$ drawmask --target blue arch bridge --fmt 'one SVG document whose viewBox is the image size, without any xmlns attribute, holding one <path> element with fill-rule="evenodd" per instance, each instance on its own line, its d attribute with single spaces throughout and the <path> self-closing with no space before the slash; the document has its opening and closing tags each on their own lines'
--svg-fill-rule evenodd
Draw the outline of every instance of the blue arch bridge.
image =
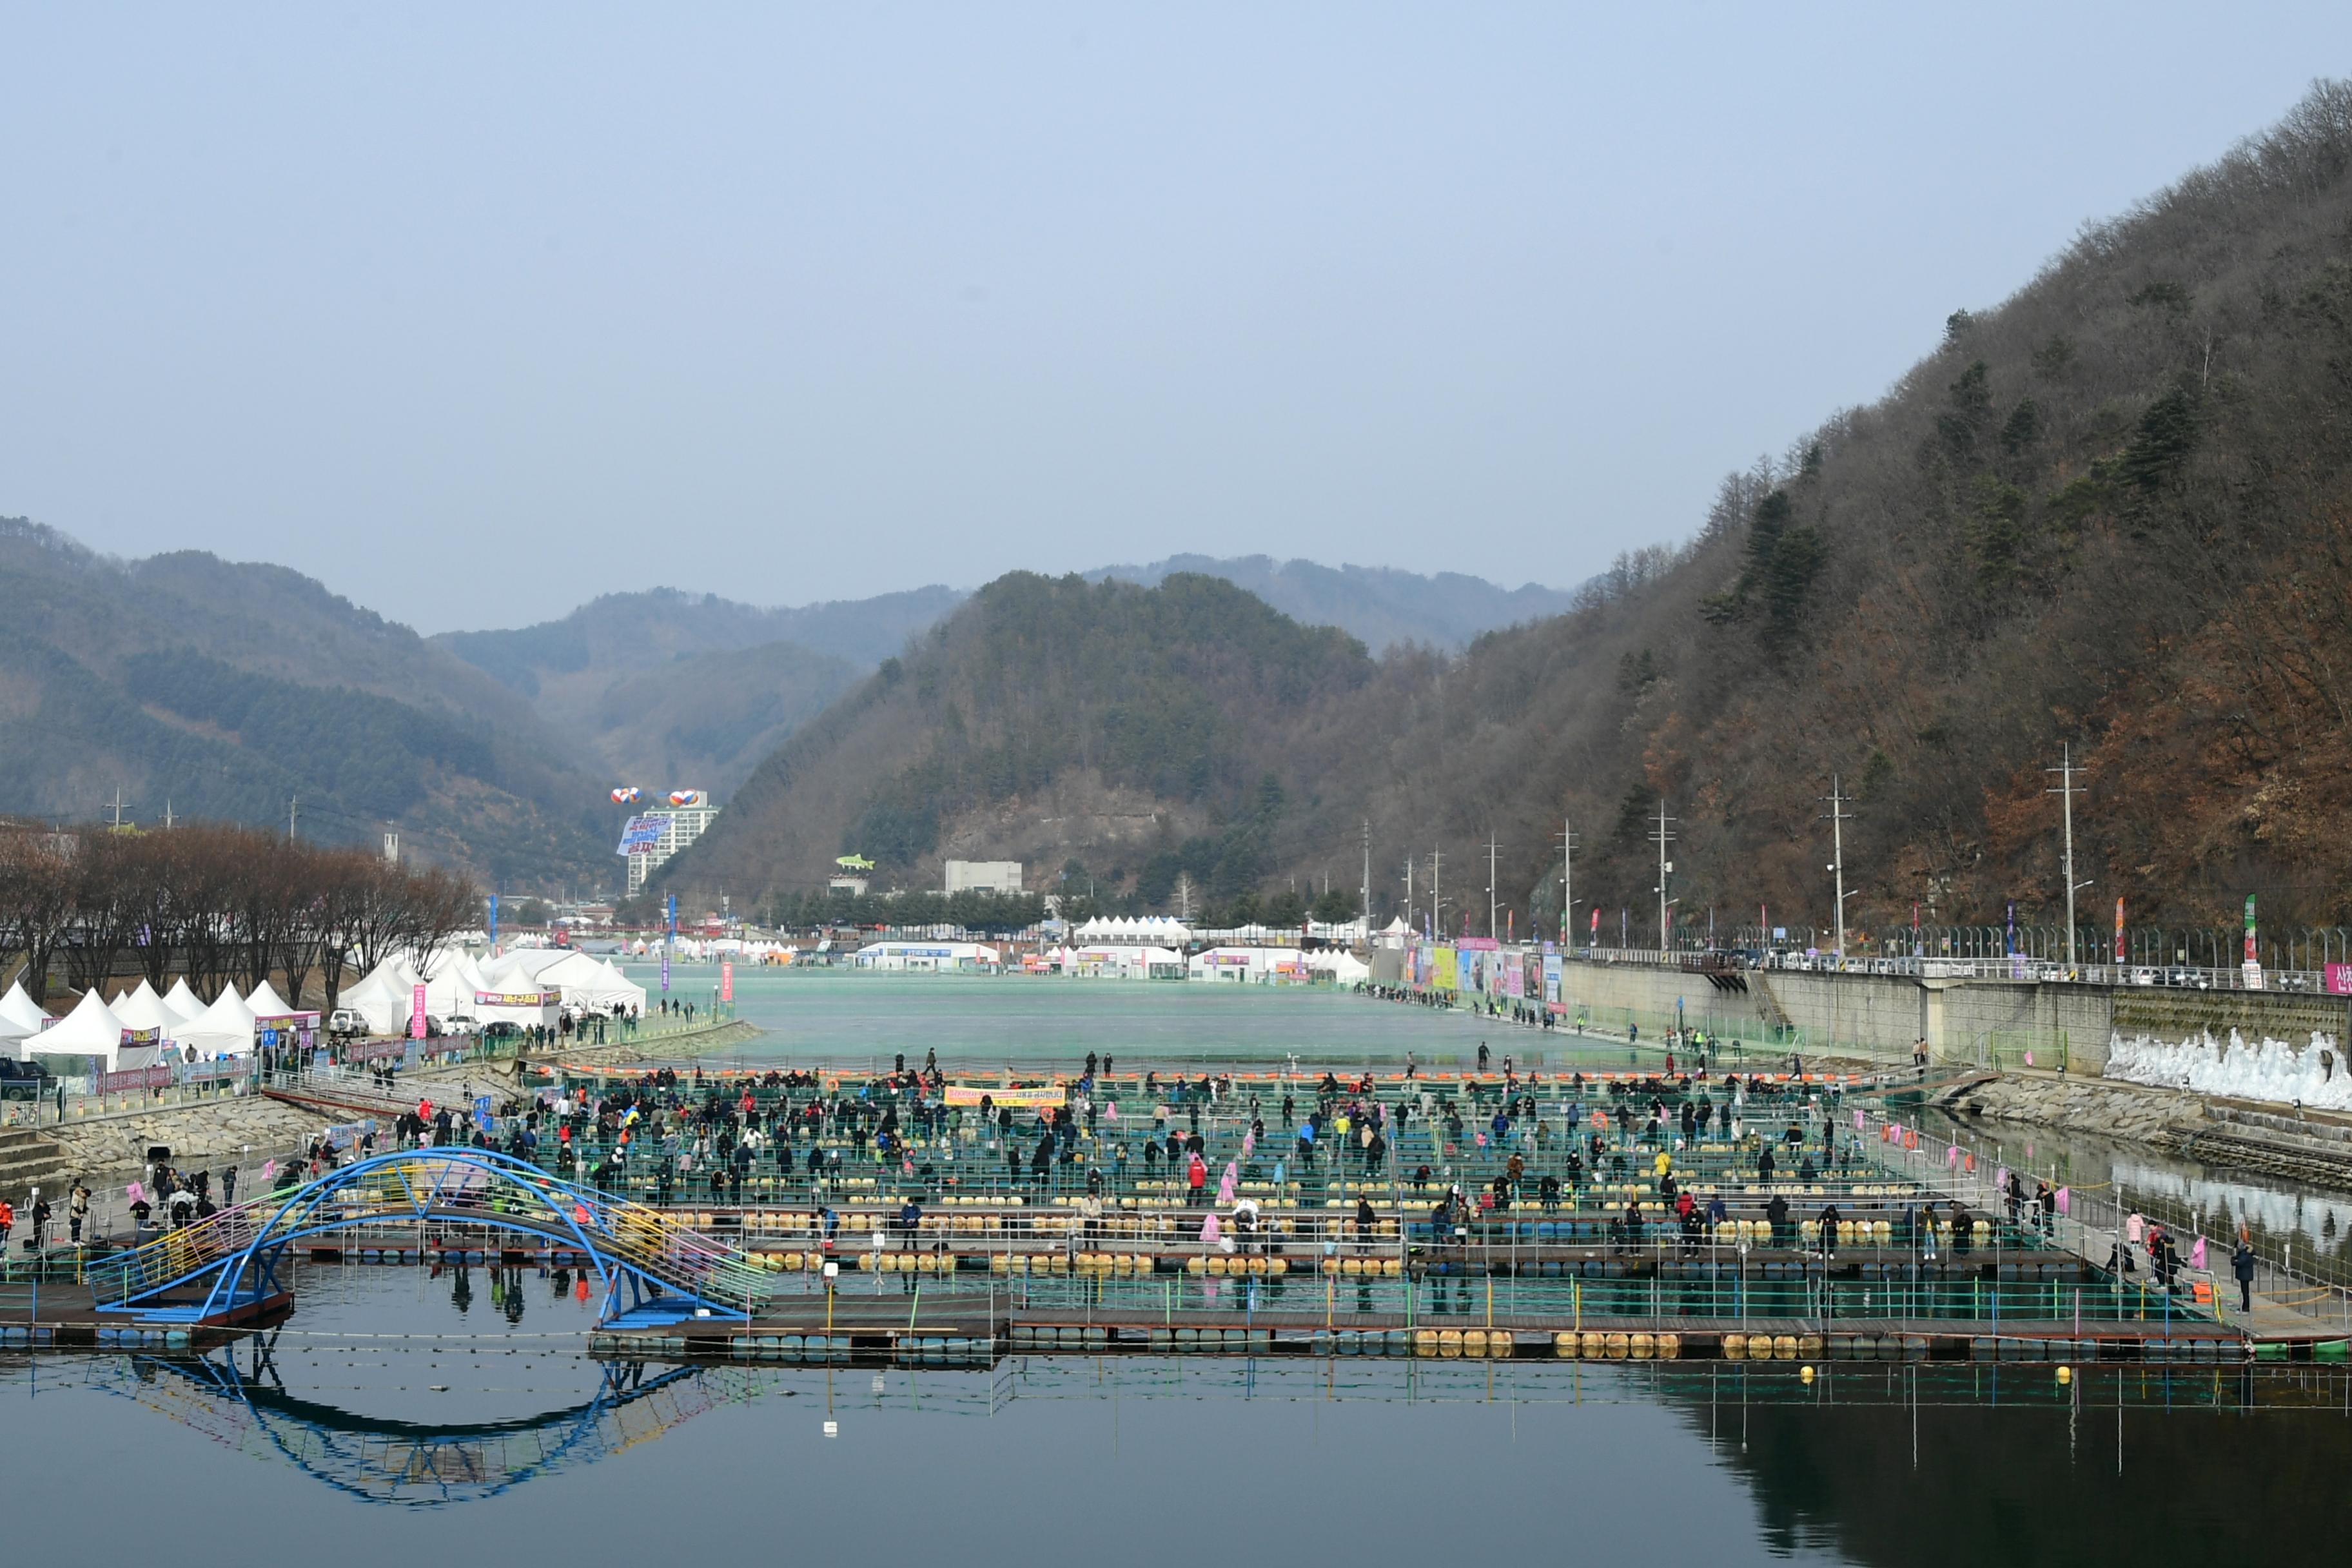
<svg viewBox="0 0 2352 1568">
<path fill-rule="evenodd" d="M 225 1324 L 242 1321 L 292 1300 L 290 1277 L 279 1268 L 288 1249 L 316 1237 L 359 1227 L 443 1222 L 510 1232 L 576 1252 L 602 1286 L 601 1322 L 619 1326 L 661 1325 L 703 1316 L 749 1321 L 769 1303 L 777 1280 L 739 1249 L 713 1239 L 660 1210 L 558 1180 L 536 1165 L 490 1150 L 448 1146 L 382 1153 L 334 1170 L 302 1185 L 232 1207 L 92 1264 L 86 1276 L 99 1310 L 156 1323 Z"/>
</svg>

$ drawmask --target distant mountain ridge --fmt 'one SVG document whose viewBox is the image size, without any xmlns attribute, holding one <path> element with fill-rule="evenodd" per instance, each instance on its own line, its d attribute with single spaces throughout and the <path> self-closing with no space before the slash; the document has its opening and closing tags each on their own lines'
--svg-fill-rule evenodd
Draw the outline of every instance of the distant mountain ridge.
<svg viewBox="0 0 2352 1568">
<path fill-rule="evenodd" d="M 12 606 L 11 634 L 0 641 L 1 805 L 9 811 L 70 821 L 96 821 L 121 794 L 126 817 L 144 824 L 172 814 L 279 826 L 292 815 L 308 837 L 372 845 L 384 828 L 399 829 L 408 848 L 495 878 L 585 879 L 606 848 L 593 785 L 522 699 L 439 647 L 290 570 L 181 551 L 128 563 L 97 555 L 59 531 L 24 519 L 0 519 L 0 588 Z"/>
<path fill-rule="evenodd" d="M 699 786 L 727 796 L 773 750 L 855 682 L 969 602 L 966 592 L 935 584 L 867 598 L 772 609 L 667 587 L 604 595 L 559 619 L 516 629 L 440 634 L 432 640 L 522 696 L 582 759 L 608 769 L 614 783 L 655 789 Z M 1229 559 L 1184 554 L 1146 565 L 1101 568 L 1079 577 L 1152 586 L 1183 573 L 1228 581 L 1304 625 L 1336 626 L 1375 649 L 1412 643 L 1458 650 L 1484 633 L 1567 611 L 1572 595 L 1531 584 L 1510 590 L 1456 573 L 1432 574 L 1255 556 Z"/>
<path fill-rule="evenodd" d="M 1302 624 L 1337 626 L 1376 652 L 1407 642 L 1459 649 L 1488 632 L 1567 613 L 1576 605 L 1576 592 L 1528 584 L 1509 590 L 1486 580 L 1453 572 L 1423 574 L 1393 568 L 1344 564 L 1336 568 L 1297 558 L 1279 562 L 1265 554 L 1221 559 L 1185 552 L 1145 565 L 1112 565 L 1084 574 L 1089 581 L 1117 579 L 1151 587 L 1178 572 L 1207 575 L 1232 582 Z"/>
</svg>

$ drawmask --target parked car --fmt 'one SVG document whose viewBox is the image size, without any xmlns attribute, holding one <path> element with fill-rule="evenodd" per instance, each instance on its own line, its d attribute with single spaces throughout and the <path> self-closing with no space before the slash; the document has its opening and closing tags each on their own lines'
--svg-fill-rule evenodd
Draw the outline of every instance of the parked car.
<svg viewBox="0 0 2352 1568">
<path fill-rule="evenodd" d="M 2158 983 L 2158 973 L 2152 967 L 2137 967 L 2130 972 L 2129 984 L 2137 986 L 2153 986 Z"/>
<path fill-rule="evenodd" d="M 365 1019 L 356 1009 L 338 1008 L 330 1014 L 326 1022 L 326 1032 L 331 1039 L 350 1039 L 366 1035 L 369 1031 Z"/>
<path fill-rule="evenodd" d="M 469 1016 L 454 1016 L 445 1021 L 442 1032 L 451 1036 L 471 1036 L 477 1033 L 477 1021 Z"/>
<path fill-rule="evenodd" d="M 48 1080 L 40 1063 L 31 1060 L 0 1059 L 0 1099 L 39 1099 L 44 1092 Z"/>
</svg>

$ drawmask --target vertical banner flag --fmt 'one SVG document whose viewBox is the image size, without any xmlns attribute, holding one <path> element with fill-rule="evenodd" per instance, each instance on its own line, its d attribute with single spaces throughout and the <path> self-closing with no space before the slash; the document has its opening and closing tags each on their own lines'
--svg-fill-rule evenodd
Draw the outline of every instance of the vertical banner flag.
<svg viewBox="0 0 2352 1568">
<path fill-rule="evenodd" d="M 661 965 L 660 988 L 665 994 L 670 991 L 672 952 L 675 944 L 677 922 L 677 901 L 675 893 L 669 893 L 666 900 L 666 939 Z"/>
<path fill-rule="evenodd" d="M 733 965 L 731 961 L 725 961 L 721 963 L 720 984 L 720 1000 L 731 1003 L 733 999 Z"/>
<path fill-rule="evenodd" d="M 2116 902 L 2115 936 L 2114 957 L 2116 963 L 2122 964 L 2126 960 L 2126 908 L 2124 899 L 2118 898 Z"/>
<path fill-rule="evenodd" d="M 1600 909 L 1596 906 L 1591 910 L 1590 926 L 1591 931 L 1590 945 L 1597 946 L 1601 917 Z"/>
<path fill-rule="evenodd" d="M 412 1008 L 410 1025 L 410 1037 L 419 1039 L 426 1037 L 426 986 L 419 983 L 412 987 Z"/>
<path fill-rule="evenodd" d="M 499 896 L 494 893 L 488 896 L 488 942 L 492 954 L 496 956 L 498 950 L 499 911 Z"/>
<path fill-rule="evenodd" d="M 2248 989 L 2261 989 L 2263 985 L 2262 970 L 2258 955 L 2256 912 L 2256 897 L 2250 892 L 2245 898 L 2243 975 Z"/>
</svg>

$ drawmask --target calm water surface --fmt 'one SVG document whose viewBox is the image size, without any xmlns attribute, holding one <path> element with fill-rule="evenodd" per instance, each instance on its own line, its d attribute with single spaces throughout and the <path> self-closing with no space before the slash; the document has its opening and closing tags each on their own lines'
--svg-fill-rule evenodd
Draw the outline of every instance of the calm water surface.
<svg viewBox="0 0 2352 1568">
<path fill-rule="evenodd" d="M 495 1560 L 556 1551 L 602 1563 L 793 1553 L 851 1562 L 919 1550 L 972 1562 L 1191 1563 L 1229 1557 L 1428 1564 L 1461 1554 L 1659 1563 L 2076 1563 L 2145 1560 L 2152 1542 L 2182 1561 L 2338 1562 L 2341 1479 L 2352 1453 L 2352 1393 L 2342 1372 L 2099 1369 L 2062 1388 L 2049 1367 L 1847 1366 L 1804 1384 L 1793 1367 L 1190 1359 L 1015 1359 L 990 1371 L 597 1364 L 578 1353 L 587 1310 L 555 1278 L 315 1267 L 302 1275 L 299 1312 L 274 1339 L 207 1358 L 52 1357 L 0 1363 L 0 1464 L 14 1504 L 6 1529 L 12 1562 L 246 1563 L 267 1552 L 395 1564 L 442 1552 Z"/>
<path fill-rule="evenodd" d="M 1013 1360 L 989 1371 L 600 1364 L 582 1353 L 591 1313 L 565 1276 L 309 1267 L 295 1314 L 273 1338 L 200 1359 L 110 1355 L 0 1358 L 0 1468 L 11 1563 L 248 1564 L 268 1556 L 362 1563 L 544 1558 L 600 1564 L 777 1559 L 1202 1564 L 1233 1560 L 1421 1565 L 1458 1560 L 1947 1564 L 2340 1561 L 2343 1479 L 2352 1462 L 2352 1387 L 2340 1369 L 2096 1368 L 2062 1387 L 2049 1366 L 1848 1365 L 1805 1383 L 1787 1365 L 1087 1358 Z M 1216 1057 L 1466 1062 L 1478 1046 L 1565 1066 L 1576 1047 L 1491 1022 L 1297 990 L 755 972 L 738 976 L 742 1013 L 772 1030 L 753 1049 L 784 1059 L 938 1051 L 956 1062 Z M 2109 1153 L 2036 1145 L 2032 1158 L 2089 1162 Z M 2257 1186 L 2230 1199 L 2249 1205 L 2305 1196 Z M 2195 1167 L 2147 1167 L 2136 1179 L 2200 1180 Z M 1622 1066 L 1623 1048 L 1592 1046 L 1572 1059 Z M 682 994 L 716 978 L 683 969 Z"/>
</svg>

